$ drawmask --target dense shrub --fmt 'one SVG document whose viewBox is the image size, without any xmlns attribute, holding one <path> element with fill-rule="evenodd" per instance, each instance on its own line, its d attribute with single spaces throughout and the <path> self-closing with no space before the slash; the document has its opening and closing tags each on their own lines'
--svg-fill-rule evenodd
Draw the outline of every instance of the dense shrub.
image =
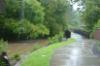
<svg viewBox="0 0 100 66">
<path fill-rule="evenodd" d="M 30 33 L 30 37 L 38 38 L 39 37 L 44 37 L 45 35 L 49 35 L 49 31 L 44 25 L 40 24 L 36 25 L 35 26 L 33 29 L 31 35 Z"/>
<path fill-rule="evenodd" d="M 47 40 L 49 40 L 49 44 L 56 43 L 56 42 L 60 42 L 62 39 L 64 35 L 64 33 L 62 32 L 58 34 L 57 34 L 53 37 L 51 37 Z"/>
<path fill-rule="evenodd" d="M 6 39 L 28 39 L 33 38 L 44 37 L 44 36 L 49 34 L 49 30 L 42 24 L 36 24 L 36 25 L 27 20 L 24 19 L 20 21 L 13 19 L 5 19 L 4 23 L 2 27 L 3 27 L 2 30 L 2 32 L 0 32 L 0 36 L 5 38 Z"/>
<path fill-rule="evenodd" d="M 5 21 L 4 21 L 4 25 L 3 25 L 4 28 L 2 30 L 1 36 L 6 39 L 16 39 L 20 37 L 20 34 L 24 33 L 26 28 L 25 27 L 27 27 L 28 24 L 24 27 L 23 24 L 26 24 L 26 22 L 24 22 L 23 24 L 21 24 L 22 22 L 19 22 L 18 20 L 15 20 L 15 19 L 5 19 Z M 21 29 L 21 27 L 25 28 L 24 30 Z M 26 31 L 26 32 L 28 32 Z"/>
</svg>

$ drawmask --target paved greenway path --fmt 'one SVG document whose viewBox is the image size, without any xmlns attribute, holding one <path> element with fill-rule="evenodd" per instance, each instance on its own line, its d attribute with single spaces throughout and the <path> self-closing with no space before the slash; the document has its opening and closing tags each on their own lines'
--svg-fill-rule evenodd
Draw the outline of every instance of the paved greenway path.
<svg viewBox="0 0 100 66">
<path fill-rule="evenodd" d="M 50 66 L 100 66 L 100 58 L 97 56 L 93 54 L 92 50 L 93 46 L 93 42 L 89 43 L 88 44 L 88 40 L 83 39 L 82 37 L 78 35 L 72 34 L 72 37 L 76 39 L 77 41 L 64 47 L 60 48 L 55 50 L 54 54 L 53 54 L 51 59 Z"/>
</svg>

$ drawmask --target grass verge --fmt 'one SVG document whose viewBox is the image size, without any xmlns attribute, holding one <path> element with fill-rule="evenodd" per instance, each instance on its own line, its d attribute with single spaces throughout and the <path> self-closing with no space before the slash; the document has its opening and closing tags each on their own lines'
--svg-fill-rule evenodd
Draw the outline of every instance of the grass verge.
<svg viewBox="0 0 100 66">
<path fill-rule="evenodd" d="M 51 56 L 54 50 L 57 48 L 64 46 L 73 42 L 74 42 L 74 39 L 70 38 L 72 39 L 69 39 L 66 41 L 58 43 L 56 43 L 44 48 L 42 48 L 28 55 L 28 57 L 23 60 L 20 66 L 49 66 L 49 61 L 51 58 Z"/>
</svg>

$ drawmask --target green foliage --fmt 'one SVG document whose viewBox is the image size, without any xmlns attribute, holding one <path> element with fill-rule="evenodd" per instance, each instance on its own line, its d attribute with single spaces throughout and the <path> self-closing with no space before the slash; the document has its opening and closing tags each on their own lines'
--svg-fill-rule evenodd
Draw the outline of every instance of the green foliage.
<svg viewBox="0 0 100 66">
<path fill-rule="evenodd" d="M 10 38 L 8 37 L 16 39 L 19 38 L 23 37 L 24 39 L 26 37 L 27 39 L 28 33 L 30 33 L 33 26 L 29 21 L 25 20 L 24 20 L 21 22 L 17 21 L 19 20 L 9 19 L 5 19 L 4 25 L 4 29 L 1 29 L 4 31 L 5 37 L 6 37 Z M 11 37 L 11 35 L 12 35 L 12 36 Z"/>
<path fill-rule="evenodd" d="M 67 16 L 68 10 L 67 12 L 69 6 L 68 2 L 65 0 L 5 0 L 4 4 L 5 4 L 4 10 L 5 9 L 4 13 L 1 15 L 0 16 L 0 30 L 3 30 L 0 33 L 0 37 L 2 37 L 6 39 L 25 39 L 36 38 L 34 39 L 42 37 L 49 35 L 47 36 L 53 36 L 57 34 L 60 34 L 58 33 L 64 31 L 64 29 L 67 29 L 67 25 L 68 15 Z"/>
<path fill-rule="evenodd" d="M 8 18 L 21 19 L 25 18 L 26 19 L 34 23 L 39 23 L 43 22 L 44 18 L 43 6 L 42 8 L 41 4 L 42 3 L 40 3 L 36 0 L 5 0 L 5 7 L 6 11 L 4 15 Z"/>
<path fill-rule="evenodd" d="M 5 10 L 4 14 L 0 15 L 0 28 L 2 31 L 0 33 L 0 37 L 2 37 L 6 39 L 23 39 L 36 38 L 41 36 L 48 35 L 49 31 L 48 30 L 45 26 L 44 24 L 43 26 L 44 18 L 44 9 L 41 5 L 41 3 L 36 0 L 16 0 L 18 1 L 14 0 L 5 0 Z"/>
<path fill-rule="evenodd" d="M 100 7 L 99 6 L 100 0 L 94 0 L 96 1 L 92 0 L 91 1 L 89 0 L 85 0 L 84 3 L 85 7 L 85 11 L 83 13 L 83 19 L 86 25 L 86 28 L 88 32 L 89 33 L 93 32 L 93 28 L 99 19 L 100 17 L 99 13 L 100 15 Z"/>
<path fill-rule="evenodd" d="M 68 7 L 67 9 L 68 5 L 66 0 L 39 0 L 45 8 L 45 22 L 44 20 L 45 23 L 44 24 L 49 28 L 51 36 L 52 35 L 54 35 L 62 31 L 66 28 L 67 28 L 67 20 L 66 22 L 67 18 L 66 20 L 67 16 L 67 11 Z"/>
<path fill-rule="evenodd" d="M 41 5 L 41 3 L 36 0 L 25 0 L 25 12 L 24 10 L 25 14 L 25 18 L 30 21 L 36 24 L 38 23 L 40 23 L 38 24 L 43 23 L 44 19 L 44 9 Z"/>
<path fill-rule="evenodd" d="M 19 13 L 21 6 L 20 8 L 20 4 L 19 0 L 5 0 L 5 14 L 4 15 L 8 18 L 14 18 L 19 19 L 20 17 L 19 18 Z"/>
<path fill-rule="evenodd" d="M 14 20 L 14 19 L 7 19 L 5 20 L 4 27 L 5 29 L 4 30 L 7 31 L 7 33 L 10 33 L 10 35 L 8 35 L 8 37 L 12 34 L 14 36 L 14 38 L 17 38 L 17 39 L 29 39 L 29 38 L 37 38 L 41 36 L 42 37 L 49 34 L 49 33 L 48 29 L 44 25 L 41 24 L 35 25 L 27 20 L 22 20 L 20 22 L 18 20 Z M 7 35 L 6 36 L 7 37 Z M 7 22 L 6 21 L 7 21 Z M 13 37 L 12 37 L 13 38 Z"/>
<path fill-rule="evenodd" d="M 0 65 L 2 66 L 6 66 L 5 63 L 0 60 Z"/>
<path fill-rule="evenodd" d="M 30 33 L 30 37 L 38 38 L 39 37 L 44 37 L 45 35 L 49 35 L 49 31 L 45 26 L 41 24 L 39 24 L 35 25 L 35 27 L 33 29 L 31 35 Z"/>
<path fill-rule="evenodd" d="M 6 51 L 7 47 L 7 42 L 6 42 L 2 39 L 0 39 L 0 53 Z"/>
<path fill-rule="evenodd" d="M 55 43 L 60 42 L 63 37 L 63 36 L 64 35 L 62 31 L 61 33 L 57 34 L 53 37 L 51 37 L 47 40 L 49 40 L 49 44 L 51 44 Z"/>
<path fill-rule="evenodd" d="M 94 28 L 97 29 L 95 28 L 100 28 L 100 18 L 97 23 L 97 25 L 96 23 Z"/>
</svg>

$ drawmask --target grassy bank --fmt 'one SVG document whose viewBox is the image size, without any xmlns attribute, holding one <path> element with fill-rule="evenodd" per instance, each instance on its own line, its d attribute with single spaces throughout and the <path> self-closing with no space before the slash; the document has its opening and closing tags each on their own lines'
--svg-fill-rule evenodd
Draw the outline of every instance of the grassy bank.
<svg viewBox="0 0 100 66">
<path fill-rule="evenodd" d="M 21 66 L 49 66 L 49 61 L 54 50 L 57 48 L 64 46 L 73 42 L 74 42 L 74 39 L 68 39 L 68 40 L 60 43 L 56 43 L 44 48 L 42 48 L 30 54 L 27 58 L 22 61 Z"/>
</svg>

